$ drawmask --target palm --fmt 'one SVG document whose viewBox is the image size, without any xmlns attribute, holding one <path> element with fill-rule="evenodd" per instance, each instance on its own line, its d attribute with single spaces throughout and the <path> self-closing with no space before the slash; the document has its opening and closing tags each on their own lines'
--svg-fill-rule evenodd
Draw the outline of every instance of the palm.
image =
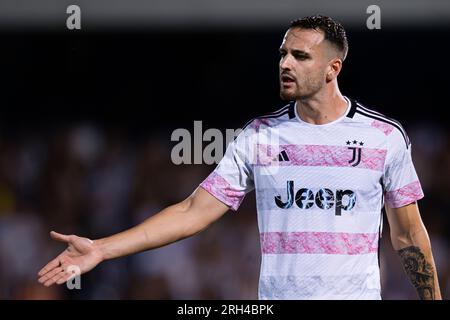
<svg viewBox="0 0 450 320">
<path fill-rule="evenodd" d="M 63 261 L 69 265 L 74 265 L 80 268 L 81 272 L 84 273 L 91 270 L 96 264 L 94 252 L 92 244 L 88 243 L 88 240 L 78 237 L 76 237 L 73 241 L 69 243 L 68 248 L 60 254 L 59 259 Z"/>
<path fill-rule="evenodd" d="M 82 238 L 74 235 L 70 236 L 58 234 L 59 233 L 52 232 L 52 238 L 67 243 L 68 245 L 67 249 L 46 265 L 39 273 L 39 282 L 43 283 L 45 286 L 49 286 L 55 283 L 60 284 L 64 283 L 74 275 L 87 272 L 94 268 L 101 260 L 98 250 L 95 248 L 92 241 L 86 238 Z"/>
</svg>

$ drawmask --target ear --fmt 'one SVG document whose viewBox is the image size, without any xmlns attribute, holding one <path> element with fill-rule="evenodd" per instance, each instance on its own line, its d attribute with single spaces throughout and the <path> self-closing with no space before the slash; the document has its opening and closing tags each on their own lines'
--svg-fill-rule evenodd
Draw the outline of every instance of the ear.
<svg viewBox="0 0 450 320">
<path fill-rule="evenodd" d="M 339 58 L 335 58 L 330 61 L 327 69 L 326 80 L 328 82 L 330 82 L 336 79 L 342 68 L 342 60 Z"/>
</svg>

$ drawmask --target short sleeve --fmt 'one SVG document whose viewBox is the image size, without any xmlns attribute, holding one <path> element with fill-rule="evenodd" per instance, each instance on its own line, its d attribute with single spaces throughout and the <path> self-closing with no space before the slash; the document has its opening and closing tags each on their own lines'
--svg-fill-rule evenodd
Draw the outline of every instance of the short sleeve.
<svg viewBox="0 0 450 320">
<path fill-rule="evenodd" d="M 411 144 L 405 133 L 395 128 L 388 137 L 388 153 L 387 162 L 385 168 L 384 178 L 385 192 L 385 199 L 388 206 L 392 208 L 398 208 L 414 202 L 424 197 L 423 191 L 413 163 L 411 153 Z"/>
<path fill-rule="evenodd" d="M 235 211 L 238 209 L 246 194 L 254 189 L 253 167 L 249 158 L 249 148 L 252 148 L 252 128 L 249 126 L 238 135 L 234 141 L 229 144 L 224 156 L 215 169 L 200 185 L 200 186 L 212 195 Z"/>
</svg>

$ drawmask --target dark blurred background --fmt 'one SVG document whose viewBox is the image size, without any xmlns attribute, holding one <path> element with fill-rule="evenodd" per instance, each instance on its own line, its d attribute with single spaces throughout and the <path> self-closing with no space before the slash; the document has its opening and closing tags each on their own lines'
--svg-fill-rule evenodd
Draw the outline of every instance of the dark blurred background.
<svg viewBox="0 0 450 320">
<path fill-rule="evenodd" d="M 429 231 L 444 299 L 450 296 L 450 217 L 450 132 L 447 117 L 449 79 L 446 64 L 450 47 L 450 7 L 448 1 L 399 1 L 395 6 L 387 2 L 344 1 L 338 5 L 330 1 L 319 1 L 315 4 L 290 1 L 272 2 L 166 1 L 103 1 L 78 1 L 82 14 L 82 30 L 68 31 L 65 26 L 67 1 L 7 1 L 0 5 L 0 299 L 257 299 L 260 254 L 254 197 L 250 193 L 237 213 L 230 212 L 208 229 L 195 237 L 149 252 L 105 263 L 82 278 L 82 290 L 68 290 L 64 287 L 45 288 L 37 283 L 36 273 L 48 260 L 65 248 L 62 244 L 51 242 L 49 230 L 95 238 L 106 236 L 133 226 L 165 207 L 186 198 L 215 167 L 204 165 L 173 165 L 170 158 L 171 149 L 177 143 L 170 140 L 174 128 L 185 128 L 192 132 L 194 119 L 203 121 L 203 128 L 239 128 L 250 119 L 283 106 L 278 96 L 278 48 L 290 20 L 314 13 L 327 14 L 341 21 L 347 30 L 350 48 L 339 82 L 342 93 L 400 121 L 406 129 L 413 143 L 413 158 L 426 195 L 420 204 L 423 219 Z M 415 294 L 389 241 L 389 229 L 385 222 L 381 259 L 383 299 L 416 299 Z M 366 28 L 367 5 L 378 3 L 381 9 L 381 31 Z"/>
</svg>

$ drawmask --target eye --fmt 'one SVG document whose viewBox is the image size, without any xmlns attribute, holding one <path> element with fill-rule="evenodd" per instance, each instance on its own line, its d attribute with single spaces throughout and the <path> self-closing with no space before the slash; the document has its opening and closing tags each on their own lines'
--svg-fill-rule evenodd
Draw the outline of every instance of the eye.
<svg viewBox="0 0 450 320">
<path fill-rule="evenodd" d="M 286 56 L 286 52 L 284 51 L 279 51 L 279 56 L 282 57 Z"/>
<path fill-rule="evenodd" d="M 294 55 L 295 59 L 300 60 L 306 60 L 308 57 L 306 55 L 300 54 L 296 54 Z"/>
</svg>

